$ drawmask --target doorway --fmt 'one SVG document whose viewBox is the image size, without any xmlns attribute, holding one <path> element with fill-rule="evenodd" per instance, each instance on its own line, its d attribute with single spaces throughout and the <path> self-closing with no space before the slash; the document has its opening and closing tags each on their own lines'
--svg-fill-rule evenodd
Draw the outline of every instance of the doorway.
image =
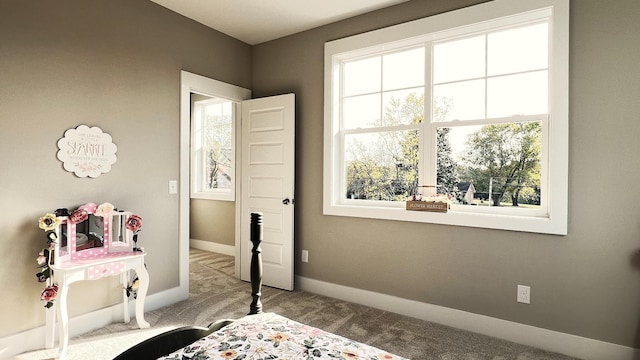
<svg viewBox="0 0 640 360">
<path fill-rule="evenodd" d="M 189 270 L 190 228 L 191 188 L 191 174 L 190 169 L 191 155 L 191 107 L 192 99 L 202 96 L 210 98 L 223 99 L 238 103 L 251 98 L 251 91 L 246 89 L 187 72 L 181 70 L 180 121 L 180 164 L 179 187 L 179 240 L 178 249 L 180 276 L 180 282 L 179 289 L 180 297 L 184 299 L 188 298 Z M 240 255 L 239 236 L 240 232 L 239 222 L 235 220 L 234 229 L 234 257 L 238 260 Z M 236 191 L 239 187 L 241 174 L 241 169 L 236 169 L 236 176 L 233 180 Z M 235 273 L 238 277 L 240 273 L 240 261 L 235 261 Z M 234 205 L 235 219 L 239 218 L 239 208 Z M 235 164 L 239 162 L 239 151 L 235 153 Z M 235 132 L 237 134 L 241 124 L 237 120 Z"/>
<path fill-rule="evenodd" d="M 295 95 L 289 94 L 250 100 L 251 94 L 250 90 L 182 71 L 181 76 L 180 164 L 179 235 L 180 289 L 182 296 L 188 299 L 190 230 L 190 215 L 191 189 L 197 188 L 197 182 L 191 181 L 190 165 L 191 159 L 191 99 L 203 95 L 216 101 L 232 101 L 238 114 L 235 124 L 236 143 L 235 160 L 235 179 L 231 180 L 235 185 L 235 211 L 233 252 L 235 256 L 235 277 L 248 272 L 249 262 L 245 260 L 250 249 L 248 238 L 248 213 L 261 212 L 267 219 L 262 246 L 262 256 L 265 269 L 273 268 L 263 279 L 263 284 L 293 291 L 294 259 L 293 239 L 295 152 Z M 242 117 L 239 109 L 242 105 Z M 213 222 L 209 219 L 209 227 Z"/>
<path fill-rule="evenodd" d="M 235 208 L 237 204 L 235 187 L 236 167 L 235 157 L 236 149 L 236 123 L 240 119 L 239 102 L 215 96 L 191 93 L 191 123 L 190 132 L 191 136 L 190 159 L 190 247 L 235 257 Z"/>
</svg>

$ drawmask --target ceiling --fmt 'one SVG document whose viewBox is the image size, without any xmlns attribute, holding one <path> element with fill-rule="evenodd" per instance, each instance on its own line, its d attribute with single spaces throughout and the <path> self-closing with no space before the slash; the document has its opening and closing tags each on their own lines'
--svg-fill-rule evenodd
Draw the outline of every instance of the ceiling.
<svg viewBox="0 0 640 360">
<path fill-rule="evenodd" d="M 246 43 L 254 45 L 358 15 L 375 10 L 401 3 L 410 0 L 150 0 L 160 5 Z"/>
</svg>

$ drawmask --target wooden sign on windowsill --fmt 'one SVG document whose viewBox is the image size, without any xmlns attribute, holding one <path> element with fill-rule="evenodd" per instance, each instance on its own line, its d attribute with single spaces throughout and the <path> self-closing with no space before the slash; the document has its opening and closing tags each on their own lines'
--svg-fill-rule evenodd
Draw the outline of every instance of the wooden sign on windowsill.
<svg viewBox="0 0 640 360">
<path fill-rule="evenodd" d="M 440 202 L 418 201 L 406 201 L 406 210 L 417 211 L 441 212 L 446 213 L 449 208 L 449 204 L 445 202 Z"/>
</svg>

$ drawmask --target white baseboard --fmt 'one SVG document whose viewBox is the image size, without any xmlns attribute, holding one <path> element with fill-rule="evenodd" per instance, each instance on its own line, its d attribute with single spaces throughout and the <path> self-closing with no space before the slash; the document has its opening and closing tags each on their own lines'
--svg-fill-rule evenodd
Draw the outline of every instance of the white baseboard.
<svg viewBox="0 0 640 360">
<path fill-rule="evenodd" d="M 296 276 L 296 288 L 310 292 L 368 306 L 387 311 L 490 336 L 586 360 L 632 360 L 640 358 L 640 350 L 615 344 L 518 323 L 463 311 L 406 299 L 384 294 L 368 291 Z"/>
<path fill-rule="evenodd" d="M 103 327 L 115 322 L 121 322 L 123 319 L 123 303 L 111 306 L 74 317 L 69 320 L 69 336 L 72 337 Z M 43 326 L 8 336 L 0 339 L 0 359 L 8 359 L 25 352 L 42 349 L 44 348 L 45 330 L 44 324 Z M 188 288 L 184 287 L 176 287 L 146 297 L 145 304 L 145 312 L 151 311 L 184 300 L 188 299 Z M 133 322 L 135 317 L 135 301 L 129 302 L 129 312 Z"/>
<path fill-rule="evenodd" d="M 203 250 L 217 253 L 236 257 L 235 246 L 216 243 L 213 242 L 194 239 L 190 239 L 190 247 L 201 250 Z"/>
<path fill-rule="evenodd" d="M 499 319 L 463 311 L 397 297 L 296 276 L 296 287 L 302 290 L 364 305 L 424 320 L 503 339 L 522 344 L 587 360 L 634 360 L 640 358 L 640 350 L 615 344 Z M 122 303 L 84 314 L 70 319 L 69 333 L 70 337 L 76 336 L 122 320 Z M 45 327 L 42 326 L 0 339 L 0 359 L 6 359 L 25 352 L 44 348 Z M 145 312 L 150 311 L 184 300 L 188 298 L 188 289 L 177 287 L 148 296 L 145 302 Z M 131 302 L 129 311 L 133 319 L 135 315 L 133 302 Z"/>
</svg>

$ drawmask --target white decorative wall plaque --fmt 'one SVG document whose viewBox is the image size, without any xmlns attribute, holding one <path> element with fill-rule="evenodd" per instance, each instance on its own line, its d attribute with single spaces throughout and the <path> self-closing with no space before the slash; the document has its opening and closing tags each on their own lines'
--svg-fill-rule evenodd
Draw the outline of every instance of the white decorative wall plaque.
<svg viewBox="0 0 640 360">
<path fill-rule="evenodd" d="M 74 129 L 69 129 L 64 133 L 64 137 L 58 140 L 57 144 L 59 149 L 57 153 L 57 158 L 63 162 L 65 171 L 74 172 L 77 177 L 87 177 L 96 178 L 103 173 L 108 173 L 111 169 L 111 165 L 115 163 L 117 158 L 116 156 L 117 146 L 112 142 L 112 138 L 109 134 L 105 133 L 98 127 L 89 127 L 85 125 L 80 125 Z"/>
</svg>

